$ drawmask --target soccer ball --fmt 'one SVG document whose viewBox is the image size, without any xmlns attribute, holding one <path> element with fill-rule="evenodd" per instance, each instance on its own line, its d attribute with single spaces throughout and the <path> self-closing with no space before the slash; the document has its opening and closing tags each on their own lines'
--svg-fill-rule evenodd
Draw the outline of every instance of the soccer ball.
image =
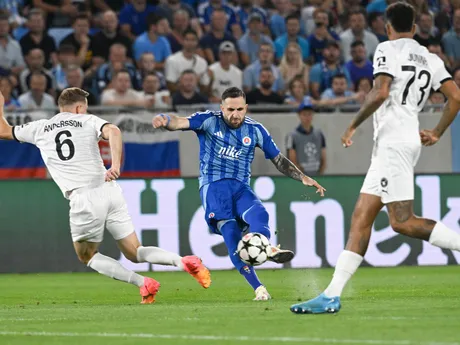
<svg viewBox="0 0 460 345">
<path fill-rule="evenodd" d="M 242 238 L 238 244 L 237 249 L 237 253 L 243 262 L 249 265 L 253 266 L 257 266 L 262 264 L 267 261 L 271 246 L 269 240 L 263 235 L 259 233 L 248 233 Z"/>
</svg>

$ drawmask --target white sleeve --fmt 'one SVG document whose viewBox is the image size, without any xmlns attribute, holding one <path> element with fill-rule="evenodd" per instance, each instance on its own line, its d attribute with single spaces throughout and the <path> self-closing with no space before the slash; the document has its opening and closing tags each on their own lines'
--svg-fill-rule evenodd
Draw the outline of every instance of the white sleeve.
<svg viewBox="0 0 460 345">
<path fill-rule="evenodd" d="M 384 43 L 378 45 L 374 54 L 373 71 L 374 78 L 381 74 L 385 74 L 391 76 L 393 79 L 396 75 L 396 61 L 397 61 L 396 57 L 397 55 L 389 45 Z"/>
<path fill-rule="evenodd" d="M 452 77 L 448 71 L 446 70 L 444 62 L 437 56 L 435 56 L 435 58 L 433 62 L 437 64 L 436 65 L 432 78 L 433 78 L 432 83 L 432 88 L 437 91 L 442 85 L 445 81 L 453 79 L 452 78 Z"/>
<path fill-rule="evenodd" d="M 39 130 L 43 127 L 43 124 L 45 120 L 37 120 L 39 121 L 34 121 L 18 126 L 14 126 L 12 131 L 14 139 L 19 142 L 24 142 L 34 144 L 36 144 L 36 135 Z"/>
<path fill-rule="evenodd" d="M 166 59 L 165 64 L 165 78 L 167 82 L 175 83 L 178 81 L 179 77 L 177 72 L 181 69 L 175 67 L 175 62 L 171 57 L 173 56 L 171 56 Z"/>
<path fill-rule="evenodd" d="M 96 131 L 96 135 L 98 138 L 102 136 L 102 128 L 107 124 L 109 124 L 109 122 L 94 115 L 88 115 L 90 116 L 90 120 L 88 122 L 94 129 Z"/>
<path fill-rule="evenodd" d="M 111 89 L 107 89 L 102 92 L 101 99 L 101 104 L 103 105 L 114 100 L 113 96 L 113 92 L 112 94 Z"/>
</svg>

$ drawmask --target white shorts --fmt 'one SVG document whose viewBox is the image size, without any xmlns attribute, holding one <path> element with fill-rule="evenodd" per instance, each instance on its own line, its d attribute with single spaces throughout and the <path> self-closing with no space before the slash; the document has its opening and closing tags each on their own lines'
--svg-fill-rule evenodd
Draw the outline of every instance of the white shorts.
<svg viewBox="0 0 460 345">
<path fill-rule="evenodd" d="M 71 234 L 73 242 L 80 242 L 84 241 L 102 243 L 105 227 L 111 234 L 116 241 L 124 238 L 134 232 L 134 229 L 121 188 L 116 182 L 106 182 L 97 188 L 75 190 L 70 196 L 70 210 L 69 214 Z"/>
<path fill-rule="evenodd" d="M 386 204 L 397 201 L 414 200 L 414 168 L 419 158 L 421 151 L 421 144 L 411 143 L 396 143 L 391 146 L 374 146 L 371 163 L 362 187 L 360 193 L 371 194 L 381 197 L 382 203 Z"/>
</svg>

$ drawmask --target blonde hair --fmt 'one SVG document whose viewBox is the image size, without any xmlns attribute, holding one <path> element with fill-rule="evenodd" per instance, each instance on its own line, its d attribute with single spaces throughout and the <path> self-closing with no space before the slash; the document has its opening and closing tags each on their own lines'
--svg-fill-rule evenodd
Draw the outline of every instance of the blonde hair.
<svg viewBox="0 0 460 345">
<path fill-rule="evenodd" d="M 286 48 L 280 63 L 279 68 L 280 73 L 284 81 L 289 84 L 292 79 L 299 77 L 303 79 L 303 83 L 306 84 L 308 91 L 308 72 L 308 66 L 303 62 L 302 57 L 302 53 L 301 48 L 298 43 L 293 42 L 289 42 Z M 287 60 L 287 53 L 290 48 L 294 48 L 298 52 L 298 56 L 297 60 L 293 64 L 298 66 L 290 65 Z"/>
</svg>

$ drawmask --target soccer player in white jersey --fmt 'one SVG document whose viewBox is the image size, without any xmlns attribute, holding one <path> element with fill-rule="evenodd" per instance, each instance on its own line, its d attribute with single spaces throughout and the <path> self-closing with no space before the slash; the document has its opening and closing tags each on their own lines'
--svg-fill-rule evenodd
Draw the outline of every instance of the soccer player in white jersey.
<svg viewBox="0 0 460 345">
<path fill-rule="evenodd" d="M 414 186 L 414 167 L 418 160 L 422 145 L 429 146 L 436 143 L 454 119 L 460 108 L 460 92 L 447 71 L 441 59 L 413 40 L 415 12 L 411 5 L 399 1 L 387 7 L 386 16 L 388 21 L 386 25 L 389 41 L 379 44 L 374 55 L 374 85 L 361 108 L 342 137 L 343 147 L 352 146 L 352 137 L 357 127 L 367 119 L 370 115 L 374 114 L 374 145 L 371 162 L 352 216 L 349 238 L 345 249 L 339 256 L 331 283 L 322 294 L 312 300 L 291 306 L 291 311 L 298 313 L 337 313 L 341 307 L 340 298 L 343 288 L 362 262 L 368 246 L 372 225 L 383 206 L 387 207 L 390 224 L 397 233 L 427 241 L 433 245 L 445 249 L 460 250 L 460 235 L 441 222 L 415 216 L 413 212 Z M 429 96 L 431 88 L 441 91 L 447 97 L 447 102 L 438 125 L 432 130 L 419 130 L 418 115 Z"/>
<path fill-rule="evenodd" d="M 133 262 L 148 262 L 154 264 L 173 265 L 189 273 L 206 289 L 211 283 L 209 272 L 197 256 L 187 256 L 183 257 L 156 247 L 142 247 L 137 237 L 120 187 L 115 181 L 120 175 L 120 165 L 122 153 L 122 138 L 119 128 L 96 116 L 87 114 L 87 92 L 78 88 L 68 88 L 63 91 L 58 100 L 60 113 L 50 119 L 34 121 L 20 126 L 10 126 L 3 116 L 4 98 L 0 92 L 0 138 L 35 144 L 40 150 L 43 159 L 52 177 L 70 203 L 70 228 L 75 250 L 80 261 L 103 275 L 138 286 L 142 297 L 142 304 L 154 303 L 160 284 L 152 278 L 144 277 L 123 267 L 119 262 L 98 252 L 99 245 L 102 241 L 105 227 L 112 234 L 124 256 Z M 109 170 L 105 170 L 98 146 L 98 142 L 101 138 L 110 141 L 112 164 Z"/>
</svg>

